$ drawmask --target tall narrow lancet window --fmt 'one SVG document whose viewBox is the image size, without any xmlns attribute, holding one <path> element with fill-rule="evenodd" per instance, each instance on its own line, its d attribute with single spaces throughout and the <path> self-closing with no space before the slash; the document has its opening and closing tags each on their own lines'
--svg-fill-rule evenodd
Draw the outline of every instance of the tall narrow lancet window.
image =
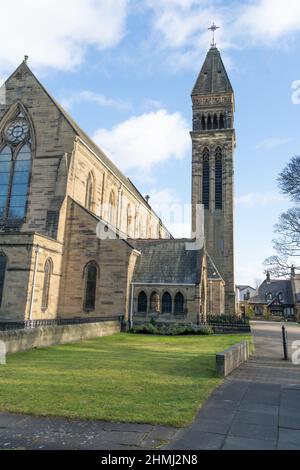
<svg viewBox="0 0 300 470">
<path fill-rule="evenodd" d="M 206 121 L 204 116 L 202 116 L 201 123 L 201 130 L 206 130 Z"/>
<path fill-rule="evenodd" d="M 26 214 L 27 199 L 28 197 L 32 155 L 29 125 L 23 117 L 19 117 L 8 125 L 5 129 L 3 135 L 4 144 L 2 148 L 0 146 L 0 219 L 5 220 L 9 219 L 16 220 L 23 220 Z"/>
<path fill-rule="evenodd" d="M 113 191 L 111 191 L 109 200 L 108 215 L 108 221 L 111 225 L 115 225 L 116 223 L 116 204 L 115 195 Z"/>
<path fill-rule="evenodd" d="M 215 208 L 221 210 L 223 205 L 223 170 L 222 155 L 222 151 L 220 147 L 217 147 L 215 154 Z"/>
<path fill-rule="evenodd" d="M 210 162 L 209 164 L 210 153 L 209 151 L 206 147 L 203 152 L 203 161 L 202 172 L 203 176 L 202 187 L 202 202 L 204 206 L 205 209 L 209 209 L 210 197 Z"/>
<path fill-rule="evenodd" d="M 224 115 L 221 113 L 220 118 L 220 123 L 219 125 L 220 129 L 224 129 L 225 127 Z"/>
<path fill-rule="evenodd" d="M 4 287 L 6 270 L 7 264 L 7 258 L 5 254 L 4 253 L 0 253 L 0 309 L 2 305 Z"/>
<path fill-rule="evenodd" d="M 172 298 L 170 294 L 171 293 L 165 292 L 162 298 L 162 313 L 169 314 L 167 313 L 172 313 Z"/>
<path fill-rule="evenodd" d="M 143 291 L 139 294 L 138 299 L 138 313 L 146 313 L 147 311 L 148 302 L 146 293 Z"/>
<path fill-rule="evenodd" d="M 219 126 L 218 119 L 217 115 L 215 113 L 213 120 L 213 129 L 216 130 L 217 130 Z"/>
<path fill-rule="evenodd" d="M 98 277 L 98 265 L 94 262 L 90 262 L 87 266 L 85 272 L 85 291 L 84 308 L 87 312 L 95 310 L 96 300 L 97 281 Z"/>
<path fill-rule="evenodd" d="M 160 310 L 160 299 L 158 293 L 154 292 L 153 292 L 150 299 L 150 308 L 152 313 L 158 313 Z"/>
<path fill-rule="evenodd" d="M 207 124 L 207 129 L 210 130 L 211 130 L 213 125 L 212 122 L 211 115 L 208 115 Z"/>
<path fill-rule="evenodd" d="M 52 260 L 48 259 L 45 264 L 44 269 L 44 281 L 43 285 L 42 302 L 42 310 L 46 310 L 48 309 L 49 299 L 50 287 L 52 271 L 53 271 L 52 264 Z"/>
<path fill-rule="evenodd" d="M 180 315 L 184 313 L 184 298 L 183 294 L 179 292 L 179 293 L 176 294 L 175 299 L 175 307 L 174 312 L 175 310 L 175 315 Z"/>
<path fill-rule="evenodd" d="M 86 198 L 85 205 L 88 210 L 92 211 L 93 209 L 93 203 L 94 185 L 94 179 L 92 173 L 89 173 L 86 186 Z"/>
</svg>

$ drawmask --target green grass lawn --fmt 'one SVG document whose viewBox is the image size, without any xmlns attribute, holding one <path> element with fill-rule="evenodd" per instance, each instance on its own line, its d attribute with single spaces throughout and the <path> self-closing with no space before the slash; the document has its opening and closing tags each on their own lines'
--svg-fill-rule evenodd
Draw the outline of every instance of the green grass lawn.
<svg viewBox="0 0 300 470">
<path fill-rule="evenodd" d="M 215 387 L 223 381 L 215 373 L 215 354 L 250 336 L 243 335 L 163 337 L 123 334 L 118 334 L 114 336 L 90 340 L 77 344 L 65 345 L 10 355 L 6 366 L 0 366 L 0 411 L 22 413 L 43 416 L 61 416 L 73 418 L 96 419 L 111 421 L 161 424 L 179 426 L 189 424 L 193 419 L 199 407 L 203 404 Z"/>
</svg>

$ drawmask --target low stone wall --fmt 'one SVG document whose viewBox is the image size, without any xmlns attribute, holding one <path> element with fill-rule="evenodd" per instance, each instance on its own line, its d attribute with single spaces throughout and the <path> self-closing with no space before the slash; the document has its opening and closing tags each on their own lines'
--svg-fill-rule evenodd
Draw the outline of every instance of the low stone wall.
<svg viewBox="0 0 300 470">
<path fill-rule="evenodd" d="M 223 352 L 216 355 L 216 365 L 217 371 L 221 376 L 226 377 L 243 363 L 249 359 L 250 355 L 250 347 L 248 341 L 243 341 L 228 349 Z"/>
<path fill-rule="evenodd" d="M 35 348 L 49 347 L 55 345 L 79 342 L 86 339 L 112 335 L 121 331 L 121 326 L 119 321 L 114 320 L 95 323 L 58 326 L 50 326 L 40 327 L 32 329 L 7 331 L 0 332 L 0 341 L 4 342 L 6 346 L 6 351 L 8 354 L 26 351 Z"/>
</svg>

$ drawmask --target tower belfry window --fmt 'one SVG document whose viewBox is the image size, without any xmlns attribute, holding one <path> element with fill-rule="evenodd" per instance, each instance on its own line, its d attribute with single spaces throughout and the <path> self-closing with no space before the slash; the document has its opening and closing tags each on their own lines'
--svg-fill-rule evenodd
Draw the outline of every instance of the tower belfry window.
<svg viewBox="0 0 300 470">
<path fill-rule="evenodd" d="M 217 147 L 215 154 L 215 209 L 220 209 L 221 211 L 223 204 L 223 170 L 222 155 L 222 151 L 220 147 Z"/>
<path fill-rule="evenodd" d="M 203 163 L 202 172 L 203 176 L 202 187 L 202 202 L 204 206 L 205 209 L 209 209 L 210 197 L 210 165 L 209 160 L 210 154 L 209 149 L 205 148 L 203 152 Z"/>
</svg>

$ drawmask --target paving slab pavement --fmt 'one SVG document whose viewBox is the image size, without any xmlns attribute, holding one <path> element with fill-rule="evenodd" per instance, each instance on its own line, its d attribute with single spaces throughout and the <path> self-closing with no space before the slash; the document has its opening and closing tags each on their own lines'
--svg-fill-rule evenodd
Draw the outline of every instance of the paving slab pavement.
<svg viewBox="0 0 300 470">
<path fill-rule="evenodd" d="M 208 400 L 199 412 L 194 422 L 189 428 L 181 430 L 165 448 L 175 450 L 207 450 L 211 449 L 220 450 L 270 450 L 274 449 L 287 450 L 300 450 L 300 367 L 288 362 L 283 361 L 283 351 L 281 331 L 281 324 L 270 322 L 252 322 L 252 329 L 256 351 L 251 360 L 232 373 L 218 389 L 214 391 Z M 290 355 L 293 341 L 300 340 L 300 326 L 295 324 L 287 324 L 288 343 Z"/>
</svg>

